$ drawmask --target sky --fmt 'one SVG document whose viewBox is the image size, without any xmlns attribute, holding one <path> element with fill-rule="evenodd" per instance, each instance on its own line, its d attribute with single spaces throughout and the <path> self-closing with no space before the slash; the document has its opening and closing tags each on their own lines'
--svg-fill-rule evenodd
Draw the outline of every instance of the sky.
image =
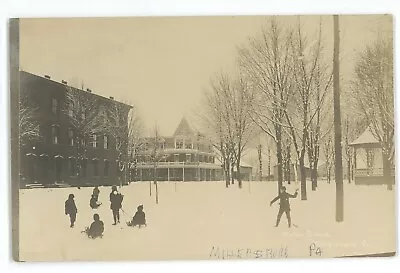
<svg viewBox="0 0 400 273">
<path fill-rule="evenodd" d="M 31 19 L 22 19 L 20 23 L 20 69 L 38 75 L 50 75 L 55 81 L 67 80 L 70 86 L 90 88 L 93 92 L 106 97 L 113 96 L 118 100 L 129 103 L 136 107 L 147 128 L 152 128 L 156 123 L 161 135 L 172 135 L 183 116 L 190 117 L 200 110 L 203 92 L 209 88 L 210 78 L 219 73 L 232 71 L 236 66 L 237 47 L 245 45 L 249 37 L 257 35 L 269 17 L 263 16 L 223 17 L 149 17 L 95 18 Z M 351 75 L 356 53 L 361 52 L 366 44 L 373 41 L 379 31 L 392 31 L 391 17 L 379 15 L 365 15 L 361 16 L 340 16 L 341 44 L 341 72 L 344 88 Z M 332 16 L 302 16 L 299 21 L 309 37 L 315 34 L 321 20 L 327 55 L 333 54 Z M 283 25 L 292 26 L 298 22 L 298 16 L 279 16 L 278 19 Z"/>
</svg>

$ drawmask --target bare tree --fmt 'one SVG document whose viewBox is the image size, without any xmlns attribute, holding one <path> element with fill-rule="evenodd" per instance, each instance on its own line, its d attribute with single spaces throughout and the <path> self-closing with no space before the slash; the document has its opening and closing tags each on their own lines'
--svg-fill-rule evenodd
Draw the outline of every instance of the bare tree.
<svg viewBox="0 0 400 273">
<path fill-rule="evenodd" d="M 323 63 L 323 52 L 321 30 L 321 25 L 317 36 L 313 42 L 309 42 L 303 33 L 299 22 L 292 44 L 293 56 L 294 69 L 293 76 L 295 91 L 290 100 L 291 103 L 290 110 L 285 111 L 285 117 L 290 129 L 290 133 L 299 164 L 301 180 L 301 200 L 307 200 L 307 192 L 305 160 L 306 153 L 310 151 L 312 162 L 312 166 L 316 169 L 317 161 L 313 159 L 319 157 L 319 143 L 320 125 L 319 115 L 332 80 L 332 74 L 328 74 L 326 78 L 322 79 L 321 72 L 326 67 Z M 311 133 L 312 125 L 315 124 L 315 132 Z M 307 148 L 307 141 L 310 145 Z"/>
<path fill-rule="evenodd" d="M 262 167 L 263 169 L 262 158 L 262 147 L 261 143 L 257 145 L 258 159 L 258 173 L 259 181 L 262 181 L 263 174 Z"/>
<path fill-rule="evenodd" d="M 215 125 L 208 128 L 213 131 L 215 138 L 214 145 L 221 154 L 226 180 L 226 186 L 229 187 L 229 176 L 234 184 L 234 168 L 236 167 L 237 178 L 240 189 L 242 185 L 240 170 L 240 162 L 244 152 L 252 134 L 252 121 L 249 117 L 249 112 L 251 105 L 251 99 L 248 95 L 246 82 L 240 78 L 236 80 L 229 79 L 227 75 L 221 75 L 212 80 L 212 92 L 206 95 L 207 114 L 203 119 L 207 125 L 214 123 Z"/>
<path fill-rule="evenodd" d="M 359 56 L 355 66 L 355 76 L 352 85 L 359 107 L 365 118 L 369 123 L 369 127 L 374 135 L 381 144 L 383 163 L 383 176 L 389 190 L 392 190 L 392 174 L 394 167 L 395 148 L 394 139 L 394 102 L 393 79 L 393 42 L 392 37 L 378 37 L 374 43 L 367 45 L 365 49 Z"/>
<path fill-rule="evenodd" d="M 134 180 L 136 180 L 138 176 L 138 171 L 137 164 L 139 160 L 139 156 L 145 147 L 145 143 L 143 140 L 144 125 L 140 116 L 138 112 L 137 113 L 137 108 L 133 108 L 130 112 L 128 118 L 128 157 L 130 161 L 130 165 L 129 169 L 131 175 L 132 171 L 133 173 Z M 133 164 L 133 169 L 132 167 Z"/>
<path fill-rule="evenodd" d="M 288 100 L 292 89 L 292 80 L 293 68 L 291 55 L 292 31 L 281 28 L 275 20 L 271 20 L 261 31 L 261 34 L 257 37 L 250 38 L 248 45 L 239 49 L 239 65 L 249 83 L 249 89 L 252 93 L 253 99 L 253 107 L 250 115 L 253 120 L 262 130 L 265 133 L 273 139 L 277 147 L 276 151 L 278 174 L 278 193 L 282 185 L 282 137 L 285 132 L 285 113 L 287 109 Z"/>
<path fill-rule="evenodd" d="M 240 168 L 241 159 L 251 137 L 254 137 L 255 130 L 254 129 L 254 124 L 250 117 L 250 112 L 252 105 L 252 96 L 248 89 L 248 84 L 242 79 L 240 78 L 233 83 L 233 87 L 231 91 L 227 90 L 224 90 L 226 104 L 225 117 L 225 122 L 230 124 L 228 127 L 228 135 L 230 139 L 233 159 L 236 165 L 238 185 L 242 189 L 242 182 Z"/>
<path fill-rule="evenodd" d="M 230 140 L 227 126 L 231 125 L 225 123 L 225 119 L 224 108 L 222 107 L 224 98 L 221 90 L 229 87 L 228 81 L 222 75 L 211 80 L 211 92 L 204 92 L 204 112 L 200 114 L 200 122 L 205 130 L 208 134 L 210 139 L 220 158 L 227 187 L 231 184 L 231 178 L 233 178 L 233 172 L 231 175 L 231 166 L 233 166 L 234 162 L 232 162 L 232 152 Z"/>
<path fill-rule="evenodd" d="M 154 130 L 154 137 L 147 138 L 147 142 L 144 149 L 145 150 L 143 154 L 148 158 L 148 162 L 152 165 L 153 169 L 153 183 L 155 186 L 156 194 L 155 199 L 157 204 L 159 203 L 158 182 L 157 183 L 158 177 L 158 172 L 157 174 L 158 167 L 160 162 L 166 159 L 169 155 L 164 152 L 165 146 L 165 140 L 159 136 L 157 125 Z M 151 197 L 152 191 L 151 181 L 149 181 L 149 193 Z"/>
<path fill-rule="evenodd" d="M 70 87 L 66 87 L 65 100 L 66 102 L 63 111 L 69 118 L 69 126 L 71 127 L 72 137 L 74 146 L 76 147 L 76 159 L 78 179 L 79 179 L 78 183 L 79 185 L 83 177 L 82 166 L 84 160 L 86 159 L 87 145 L 96 142 L 94 135 L 104 132 L 105 128 L 106 118 L 104 110 L 105 110 L 99 102 L 97 97 L 90 94 L 90 93 Z"/>
<path fill-rule="evenodd" d="M 19 102 L 19 145 L 22 146 L 26 144 L 32 140 L 37 140 L 41 139 L 40 128 L 36 118 L 37 114 L 37 108 L 32 107 L 28 102 L 27 97 L 22 97 Z"/>
<path fill-rule="evenodd" d="M 331 179 L 331 171 L 334 164 L 334 149 L 333 145 L 332 138 L 331 136 L 328 136 L 326 141 L 324 142 L 323 149 L 325 159 L 326 173 L 327 179 L 327 183 L 330 183 Z"/>
<path fill-rule="evenodd" d="M 129 114 L 131 107 L 128 103 L 122 103 L 114 101 L 109 104 L 105 114 L 107 119 L 105 123 L 106 132 L 114 138 L 116 142 L 116 146 L 118 165 L 118 170 L 123 173 L 123 178 L 120 178 L 120 187 L 127 180 L 128 162 L 132 141 L 136 140 L 139 136 L 136 136 L 138 127 L 136 128 L 138 121 L 134 111 L 132 114 Z"/>
</svg>

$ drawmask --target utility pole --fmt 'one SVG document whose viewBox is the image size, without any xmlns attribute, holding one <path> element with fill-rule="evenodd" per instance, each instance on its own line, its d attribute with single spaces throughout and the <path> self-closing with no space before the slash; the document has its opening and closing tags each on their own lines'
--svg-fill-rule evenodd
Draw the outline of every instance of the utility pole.
<svg viewBox="0 0 400 273">
<path fill-rule="evenodd" d="M 340 102 L 340 91 L 339 76 L 340 78 L 339 69 L 339 47 L 340 43 L 339 30 L 339 20 L 338 15 L 333 15 L 334 31 L 334 41 L 333 64 L 333 83 L 334 115 L 335 144 L 335 172 L 336 194 L 336 222 L 343 222 L 344 216 L 344 208 L 343 175 L 342 157 L 341 132 L 341 125 Z"/>
</svg>

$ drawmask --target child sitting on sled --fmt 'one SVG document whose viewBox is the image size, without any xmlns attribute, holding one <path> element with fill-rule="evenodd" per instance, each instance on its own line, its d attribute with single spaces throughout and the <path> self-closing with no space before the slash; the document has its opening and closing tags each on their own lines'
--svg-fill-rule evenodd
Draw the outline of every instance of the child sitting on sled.
<svg viewBox="0 0 400 273">
<path fill-rule="evenodd" d="M 145 214 L 143 210 L 143 205 L 139 205 L 135 214 L 133 217 L 132 221 L 128 222 L 128 226 L 133 226 L 131 227 L 139 226 L 139 229 L 142 225 L 147 226 L 146 220 L 145 218 Z"/>
<path fill-rule="evenodd" d="M 97 196 L 93 194 L 92 195 L 90 201 L 90 206 L 92 209 L 96 209 L 103 203 L 99 203 L 98 200 L 98 196 Z"/>
<path fill-rule="evenodd" d="M 102 220 L 101 222 L 99 215 L 95 213 L 93 217 L 94 221 L 90 226 L 91 227 L 86 227 L 85 232 L 89 238 L 95 239 L 96 238 L 102 238 L 104 230 L 104 224 Z"/>
</svg>

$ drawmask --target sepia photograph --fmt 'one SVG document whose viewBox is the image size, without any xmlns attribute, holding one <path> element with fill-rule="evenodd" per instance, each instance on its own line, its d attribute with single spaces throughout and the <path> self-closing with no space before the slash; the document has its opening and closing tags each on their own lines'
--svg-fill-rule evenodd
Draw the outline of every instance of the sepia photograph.
<svg viewBox="0 0 400 273">
<path fill-rule="evenodd" d="M 292 15 L 51 18 L 16 18 L 9 21 L 10 73 L 12 246 L 14 260 L 26 262 L 198 260 L 225 260 L 368 257 L 388 257 L 396 255 L 397 243 L 395 160 L 395 116 L 393 18 L 390 14 L 302 15 Z"/>
</svg>

